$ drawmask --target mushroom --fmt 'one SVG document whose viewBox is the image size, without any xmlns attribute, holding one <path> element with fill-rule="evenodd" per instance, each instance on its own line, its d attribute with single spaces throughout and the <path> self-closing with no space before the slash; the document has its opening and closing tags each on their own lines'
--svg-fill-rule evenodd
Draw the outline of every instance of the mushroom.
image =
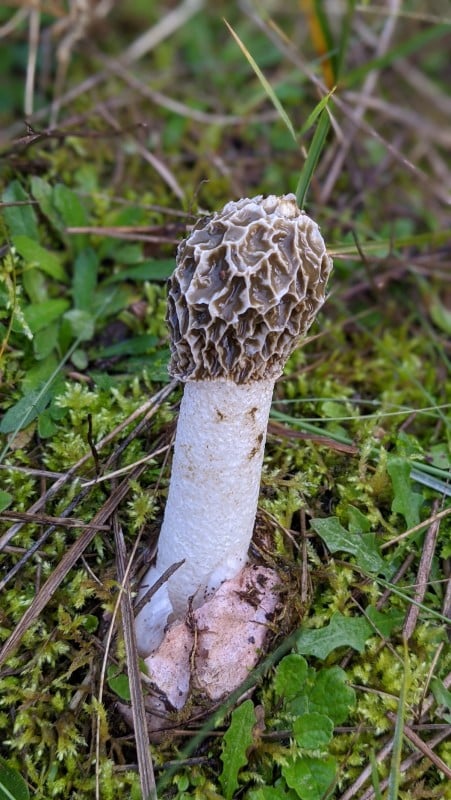
<svg viewBox="0 0 451 800">
<path fill-rule="evenodd" d="M 258 197 L 227 203 L 222 211 L 201 219 L 178 248 L 176 268 L 169 283 L 167 319 L 171 333 L 170 373 L 185 383 L 176 433 L 170 485 L 155 563 L 147 572 L 140 589 L 141 597 L 176 561 L 184 563 L 164 582 L 136 617 L 138 647 L 144 657 L 159 646 L 168 623 L 183 618 L 189 607 L 197 609 L 227 580 L 234 579 L 246 563 L 255 520 L 268 419 L 275 381 L 281 374 L 287 359 L 307 330 L 324 301 L 326 284 L 332 265 L 317 224 L 298 208 L 294 195 Z"/>
</svg>

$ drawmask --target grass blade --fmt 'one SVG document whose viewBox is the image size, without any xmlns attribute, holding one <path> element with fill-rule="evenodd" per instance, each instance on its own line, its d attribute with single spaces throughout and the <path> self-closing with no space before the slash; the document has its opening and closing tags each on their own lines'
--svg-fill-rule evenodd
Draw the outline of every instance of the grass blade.
<svg viewBox="0 0 451 800">
<path fill-rule="evenodd" d="M 330 120 L 327 108 L 324 108 L 319 117 L 318 124 L 309 149 L 307 158 L 302 169 L 296 191 L 296 197 L 299 207 L 303 208 L 312 177 L 317 164 L 323 149 L 330 125 Z"/>
<path fill-rule="evenodd" d="M 373 748 L 369 754 L 371 769 L 372 786 L 373 786 L 375 800 L 382 800 L 382 796 L 381 791 L 376 757 Z"/>
<path fill-rule="evenodd" d="M 308 117 L 306 121 L 302 127 L 300 131 L 300 136 L 303 136 L 314 124 L 322 112 L 326 107 L 331 97 L 335 91 L 335 86 L 319 102 L 315 107 Z"/>
<path fill-rule="evenodd" d="M 407 642 L 404 638 L 404 671 L 400 694 L 395 726 L 394 740 L 388 785 L 388 800 L 398 800 L 398 795 L 403 738 L 403 732 L 406 709 L 406 697 L 410 682 L 410 669 Z"/>
<path fill-rule="evenodd" d="M 252 56 L 238 35 L 227 21 L 228 20 L 224 19 L 225 24 L 251 66 L 258 78 L 264 90 L 273 104 L 287 128 L 296 144 L 298 144 L 298 140 L 294 129 L 292 123 L 270 84 L 260 69 Z"/>
</svg>

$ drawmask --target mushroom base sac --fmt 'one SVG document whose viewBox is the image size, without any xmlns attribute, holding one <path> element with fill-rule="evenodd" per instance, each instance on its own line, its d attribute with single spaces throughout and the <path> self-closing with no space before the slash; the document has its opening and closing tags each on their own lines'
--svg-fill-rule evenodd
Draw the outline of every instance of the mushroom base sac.
<svg viewBox="0 0 451 800">
<path fill-rule="evenodd" d="M 273 379 L 238 385 L 226 380 L 190 381 L 186 383 L 179 416 L 168 499 L 158 545 L 156 565 L 148 571 L 141 587 L 141 595 L 173 564 L 184 559 L 184 563 L 157 592 L 136 618 L 138 647 L 145 656 L 159 645 L 167 622 L 185 615 L 191 597 L 195 609 L 226 580 L 235 577 L 245 563 L 255 521 L 267 425 L 274 384 Z"/>
<path fill-rule="evenodd" d="M 189 625 L 184 621 L 177 622 L 166 634 L 158 650 L 145 659 L 147 678 L 152 690 L 146 698 L 146 710 L 150 712 L 149 727 L 153 729 L 170 725 L 170 714 L 175 710 L 181 710 L 194 690 L 194 698 L 207 706 L 222 699 L 233 692 L 245 681 L 265 650 L 265 646 L 279 600 L 278 589 L 279 579 L 274 570 L 257 565 L 248 565 L 232 580 L 224 582 L 215 595 L 193 613 Z"/>
</svg>

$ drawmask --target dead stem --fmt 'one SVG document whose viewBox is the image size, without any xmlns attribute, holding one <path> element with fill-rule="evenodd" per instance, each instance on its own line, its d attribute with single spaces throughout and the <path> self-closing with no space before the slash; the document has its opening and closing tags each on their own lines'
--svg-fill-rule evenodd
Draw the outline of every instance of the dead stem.
<svg viewBox="0 0 451 800">
<path fill-rule="evenodd" d="M 151 800 L 157 800 L 154 772 L 150 752 L 150 746 L 143 695 L 132 604 L 130 584 L 130 574 L 133 552 L 127 563 L 127 555 L 124 537 L 116 512 L 113 516 L 113 527 L 115 542 L 117 573 L 121 591 L 121 615 L 127 662 L 127 672 L 129 680 L 133 723 L 137 752 L 137 757 L 142 796 Z"/>
<path fill-rule="evenodd" d="M 430 526 L 427 531 L 422 548 L 417 574 L 417 578 L 413 600 L 414 601 L 410 606 L 404 623 L 403 632 L 404 637 L 408 641 L 414 633 L 420 610 L 419 604 L 423 602 L 428 583 L 440 525 L 440 522 L 437 518 Z M 433 516 L 436 514 L 440 503 L 437 499 L 433 505 Z"/>
</svg>

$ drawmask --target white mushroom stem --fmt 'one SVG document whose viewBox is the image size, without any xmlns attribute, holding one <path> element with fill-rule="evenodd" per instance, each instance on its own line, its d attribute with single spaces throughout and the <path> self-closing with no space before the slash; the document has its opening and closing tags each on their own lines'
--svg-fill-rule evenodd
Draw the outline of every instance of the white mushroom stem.
<svg viewBox="0 0 451 800">
<path fill-rule="evenodd" d="M 142 593 L 174 563 L 184 559 L 185 563 L 169 579 L 154 599 L 136 618 L 138 642 L 146 642 L 146 650 L 150 651 L 158 645 L 168 618 L 173 612 L 178 619 L 186 612 L 189 598 L 193 596 L 193 606 L 197 607 L 226 580 L 236 576 L 245 563 L 255 521 L 268 419 L 275 379 L 267 379 L 244 384 L 224 380 L 190 381 L 186 383 L 178 421 L 169 493 L 158 545 L 157 561 L 144 578 L 141 588 Z"/>
</svg>

